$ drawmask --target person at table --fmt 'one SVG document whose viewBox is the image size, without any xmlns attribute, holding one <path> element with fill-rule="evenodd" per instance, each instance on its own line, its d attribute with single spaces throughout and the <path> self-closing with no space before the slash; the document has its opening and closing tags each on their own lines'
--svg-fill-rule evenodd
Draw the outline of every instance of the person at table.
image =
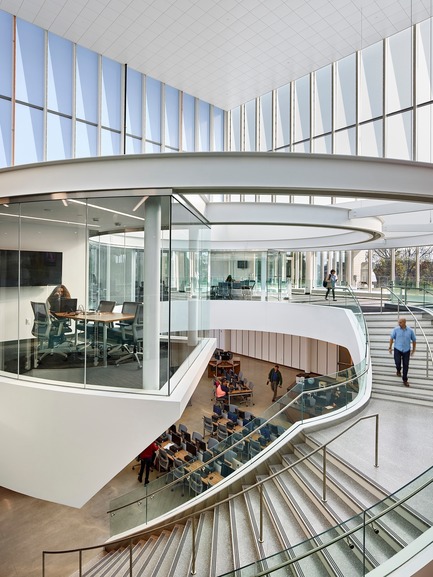
<svg viewBox="0 0 433 577">
<path fill-rule="evenodd" d="M 56 310 L 60 307 L 57 306 L 61 298 L 71 298 L 71 294 L 64 284 L 58 284 L 53 290 L 49 296 L 47 300 L 50 309 Z"/>
<path fill-rule="evenodd" d="M 216 386 L 215 392 L 215 396 L 217 400 L 223 400 L 228 398 L 228 395 L 230 391 L 228 385 L 227 387 L 226 381 L 217 381 Z"/>
<path fill-rule="evenodd" d="M 141 463 L 140 466 L 140 470 L 138 476 L 138 481 L 141 483 L 143 480 L 143 474 L 145 471 L 145 478 L 144 485 L 147 485 L 149 482 L 149 476 L 151 468 L 154 463 L 156 453 L 158 449 L 158 445 L 154 442 L 145 449 L 140 453 L 139 458 Z"/>
<path fill-rule="evenodd" d="M 230 283 L 231 283 L 235 282 L 233 278 L 232 279 L 232 275 L 229 274 L 227 277 L 225 282 Z"/>
</svg>

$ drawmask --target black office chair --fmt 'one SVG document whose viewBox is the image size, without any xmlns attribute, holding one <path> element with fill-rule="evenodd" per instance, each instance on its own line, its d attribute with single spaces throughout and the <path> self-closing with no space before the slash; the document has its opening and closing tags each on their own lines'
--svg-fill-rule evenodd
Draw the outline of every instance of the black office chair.
<svg viewBox="0 0 433 577">
<path fill-rule="evenodd" d="M 32 335 L 38 338 L 37 347 L 34 359 L 35 368 L 46 356 L 56 354 L 62 356 L 65 360 L 68 356 L 68 353 L 72 352 L 73 348 L 71 342 L 67 340 L 67 334 L 72 332 L 69 323 L 69 319 L 58 319 L 50 313 L 47 302 L 35 302 L 31 301 L 34 317 L 34 321 L 32 329 Z"/>
<path fill-rule="evenodd" d="M 143 304 L 137 304 L 135 315 L 132 323 L 121 323 L 122 342 L 122 346 L 127 352 L 117 360 L 116 365 L 117 367 L 121 363 L 134 358 L 137 361 L 139 368 L 142 368 L 142 364 L 139 357 L 143 357 L 142 344 L 143 346 Z"/>
<path fill-rule="evenodd" d="M 109 348 L 108 355 L 111 356 L 124 351 L 129 351 L 128 350 L 123 341 L 123 334 L 122 329 L 130 326 L 135 318 L 139 304 L 134 301 L 125 301 L 122 306 L 121 313 L 135 316 L 134 319 L 129 320 L 121 321 L 113 326 L 108 327 L 107 332 L 107 342 L 110 343 L 108 347 Z"/>
</svg>

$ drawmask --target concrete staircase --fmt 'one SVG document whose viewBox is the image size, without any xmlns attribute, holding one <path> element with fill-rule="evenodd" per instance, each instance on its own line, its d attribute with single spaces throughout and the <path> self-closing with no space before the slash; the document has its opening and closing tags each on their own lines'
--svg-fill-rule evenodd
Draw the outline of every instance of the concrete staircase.
<svg viewBox="0 0 433 577">
<path fill-rule="evenodd" d="M 196 553 L 196 575 L 206 577 L 220 576 L 254 563 L 249 569 L 235 574 L 249 576 L 269 569 L 314 547 L 330 541 L 359 525 L 363 518 L 361 512 L 387 497 L 387 493 L 372 480 L 368 480 L 350 465 L 328 450 L 327 479 L 327 501 L 322 502 L 322 456 L 318 453 L 277 476 L 268 478 L 311 452 L 319 446 L 312 436 L 299 435 L 298 441 L 287 444 L 279 453 L 273 455 L 238 485 L 232 488 L 234 494 L 253 485 L 258 481 L 263 481 L 263 540 L 260 531 L 260 491 L 257 486 L 197 516 L 195 533 Z M 367 527 L 365 537 L 367 556 L 363 557 L 363 532 L 359 531 L 324 549 L 318 554 L 305 557 L 284 568 L 272 572 L 272 576 L 313 577 L 362 575 L 364 561 L 368 570 L 375 568 L 411 542 L 430 527 L 429 522 L 412 508 L 402 505 Z M 134 545 L 131 557 L 129 547 L 110 551 L 84 568 L 82 577 L 129 577 L 131 560 L 133 577 L 187 577 L 192 571 L 192 550 L 193 528 L 191 518 L 186 523 L 174 525 L 170 531 L 162 530 Z M 377 506 L 372 513 L 366 512 L 367 519 L 380 511 Z M 393 502 L 389 496 L 387 506 Z"/>
<path fill-rule="evenodd" d="M 401 313 L 407 320 L 408 325 L 414 329 L 417 336 L 417 345 L 415 354 L 410 358 L 409 377 L 410 388 L 403 386 L 401 377 L 397 377 L 393 357 L 388 351 L 391 330 L 397 325 L 397 311 L 380 313 L 365 313 L 364 315 L 369 333 L 371 358 L 373 370 L 373 384 L 372 397 L 391 400 L 404 400 L 411 403 L 433 405 L 433 367 L 425 340 L 422 333 L 410 313 Z M 433 350 L 433 317 L 428 311 L 424 312 L 420 311 L 412 311 L 421 325 L 421 326 Z"/>
</svg>

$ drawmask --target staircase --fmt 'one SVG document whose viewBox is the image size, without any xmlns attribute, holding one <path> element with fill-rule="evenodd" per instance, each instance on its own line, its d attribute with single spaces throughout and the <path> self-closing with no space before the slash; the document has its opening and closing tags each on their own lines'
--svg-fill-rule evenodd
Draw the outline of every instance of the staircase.
<svg viewBox="0 0 433 577">
<path fill-rule="evenodd" d="M 404 400 L 411 403 L 433 405 L 433 367 L 427 346 L 422 333 L 410 313 L 401 313 L 400 316 L 405 316 L 408 324 L 414 329 L 417 337 L 416 353 L 410 358 L 409 375 L 410 388 L 403 386 L 401 377 L 397 377 L 393 357 L 388 351 L 391 330 L 397 325 L 397 311 L 384 313 L 367 313 L 363 314 L 369 331 L 371 357 L 373 372 L 373 382 L 372 397 L 391 400 Z M 433 316 L 428 312 L 420 311 L 412 311 L 420 324 L 433 350 Z"/>
<path fill-rule="evenodd" d="M 196 555 L 195 571 L 198 576 L 220 576 L 250 564 L 255 563 L 239 575 L 256 575 L 304 552 L 346 533 L 361 523 L 364 516 L 359 514 L 387 496 L 386 491 L 328 450 L 327 475 L 327 501 L 322 500 L 322 457 L 320 452 L 273 478 L 269 477 L 310 453 L 319 446 L 312 436 L 299 435 L 297 442 L 292 442 L 258 466 L 248 479 L 243 478 L 238 485 L 229 488 L 235 494 L 259 481 L 266 481 L 263 485 L 263 532 L 260 531 L 260 489 L 256 487 L 218 505 L 214 509 L 198 514 L 195 531 Z M 313 577 L 363 575 L 364 562 L 367 572 L 378 566 L 415 539 L 430 527 L 431 523 L 411 507 L 402 505 L 366 528 L 366 557 L 363 556 L 363 531 L 357 531 L 350 536 L 330 545 L 315 555 L 306 556 L 289 566 L 272 572 L 272 576 Z M 192 547 L 193 531 L 192 522 L 189 518 L 185 524 L 175 524 L 170 531 L 162 530 L 132 546 L 133 577 L 187 577 L 192 572 Z M 111 550 L 84 568 L 82 577 L 128 577 L 130 573 L 130 548 Z M 379 512 L 380 504 L 371 512 L 366 512 L 367 519 Z M 388 498 L 387 506 L 393 501 Z"/>
</svg>

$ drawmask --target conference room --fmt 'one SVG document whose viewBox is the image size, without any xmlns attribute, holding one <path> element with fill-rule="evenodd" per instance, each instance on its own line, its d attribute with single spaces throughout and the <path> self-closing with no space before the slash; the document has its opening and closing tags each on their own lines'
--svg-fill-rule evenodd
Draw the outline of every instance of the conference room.
<svg viewBox="0 0 433 577">
<path fill-rule="evenodd" d="M 146 196 L 143 191 L 135 191 L 133 196 L 92 196 L 91 200 L 80 196 L 50 195 L 40 200 L 3 205 L 0 214 L 2 241 L 0 248 L 0 310 L 4 321 L 0 329 L 0 371 L 19 379 L 39 379 L 65 385 L 143 390 L 167 394 L 198 353 L 204 341 L 199 335 L 207 317 L 207 251 L 202 248 L 208 234 L 208 227 L 178 200 L 171 196 Z M 65 286 L 68 293 L 52 311 L 47 299 L 59 284 Z"/>
</svg>

